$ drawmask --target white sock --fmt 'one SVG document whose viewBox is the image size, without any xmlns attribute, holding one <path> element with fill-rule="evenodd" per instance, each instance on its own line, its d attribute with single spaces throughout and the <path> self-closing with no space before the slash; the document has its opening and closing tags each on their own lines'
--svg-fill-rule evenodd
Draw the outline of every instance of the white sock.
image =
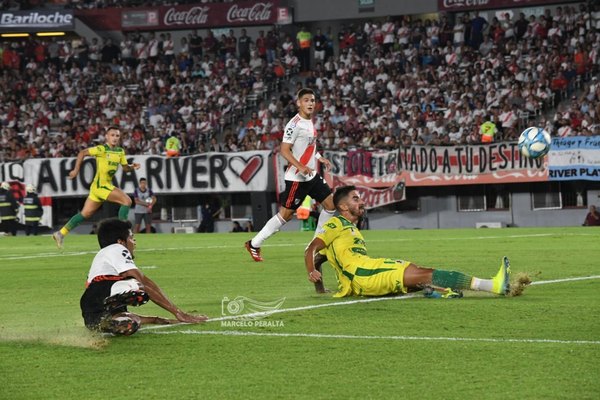
<svg viewBox="0 0 600 400">
<path fill-rule="evenodd" d="M 274 234 L 280 230 L 280 229 L 287 221 L 283 218 L 282 218 L 279 213 L 272 217 L 258 233 L 251 241 L 251 245 L 256 248 L 260 248 L 264 241 Z"/>
<path fill-rule="evenodd" d="M 317 225 L 314 236 L 315 236 L 323 232 L 322 226 L 332 217 L 334 216 L 335 212 L 335 210 L 330 211 L 323 208 L 319 216 Z"/>
<path fill-rule="evenodd" d="M 482 279 L 473 277 L 471 283 L 471 290 L 482 291 L 492 292 L 493 286 L 493 280 L 489 279 Z"/>
</svg>

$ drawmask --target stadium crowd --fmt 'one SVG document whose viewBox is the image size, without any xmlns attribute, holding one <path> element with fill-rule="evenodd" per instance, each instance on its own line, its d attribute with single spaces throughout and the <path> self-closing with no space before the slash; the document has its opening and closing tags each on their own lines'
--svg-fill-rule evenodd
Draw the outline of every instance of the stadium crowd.
<svg viewBox="0 0 600 400">
<path fill-rule="evenodd" d="M 406 16 L 343 26 L 335 38 L 331 29 L 310 33 L 310 49 L 290 33 L 274 27 L 252 39 L 243 29 L 237 38 L 233 30 L 216 38 L 209 29 L 204 37 L 194 30 L 175 44 L 169 32 L 129 33 L 119 44 L 109 39 L 89 43 L 83 38 L 71 41 L 30 39 L 2 44 L 0 64 L 0 160 L 72 156 L 91 143 L 103 143 L 102 127 L 118 124 L 127 133 L 123 145 L 128 154 L 163 154 L 167 138 L 178 135 L 182 146 L 181 155 L 210 151 L 236 151 L 277 148 L 286 120 L 295 114 L 294 91 L 303 86 L 314 88 L 320 101 L 316 122 L 323 148 L 345 149 L 353 146 L 371 149 L 394 149 L 400 146 L 472 144 L 481 143 L 480 125 L 492 120 L 499 129 L 494 141 L 515 140 L 523 127 L 536 123 L 558 136 L 600 135 L 600 87 L 598 83 L 598 52 L 600 48 L 600 12 L 583 4 L 567 5 L 537 17 L 509 14 L 487 21 L 477 14 L 459 16 L 454 24 L 443 14 L 438 20 L 419 20 Z"/>
<path fill-rule="evenodd" d="M 144 0 L 26 0 L 22 1 L 0 0 L 0 10 L 21 10 L 43 8 L 49 8 L 58 7 L 70 9 L 85 9 L 112 8 L 161 6 L 178 5 L 192 3 L 229 3 L 241 0 L 178 0 L 174 1 Z"/>
</svg>

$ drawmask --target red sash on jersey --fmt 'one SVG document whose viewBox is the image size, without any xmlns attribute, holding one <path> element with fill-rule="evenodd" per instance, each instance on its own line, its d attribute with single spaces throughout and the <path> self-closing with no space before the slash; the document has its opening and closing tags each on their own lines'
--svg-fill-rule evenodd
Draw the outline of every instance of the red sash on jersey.
<svg viewBox="0 0 600 400">
<path fill-rule="evenodd" d="M 119 281 L 125 279 L 125 278 L 119 275 L 115 276 L 116 275 L 101 275 L 94 277 L 90 283 L 86 282 L 86 288 L 92 283 L 96 282 L 105 281 Z"/>
</svg>

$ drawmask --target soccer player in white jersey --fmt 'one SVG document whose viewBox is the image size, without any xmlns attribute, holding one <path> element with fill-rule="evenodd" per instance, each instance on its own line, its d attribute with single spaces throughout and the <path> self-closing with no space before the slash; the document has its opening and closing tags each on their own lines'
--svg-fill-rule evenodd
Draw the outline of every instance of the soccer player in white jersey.
<svg viewBox="0 0 600 400">
<path fill-rule="evenodd" d="M 88 276 L 85 290 L 80 301 L 80 305 L 85 325 L 87 329 L 127 336 L 136 332 L 142 324 L 170 324 L 179 322 L 192 323 L 200 323 L 207 320 L 206 316 L 189 314 L 181 310 L 171 301 L 157 284 L 141 272 L 136 266 L 133 260 L 134 256 L 135 244 L 130 222 L 117 219 L 107 219 L 100 224 L 98 230 L 98 239 L 101 249 L 94 258 Z M 174 315 L 176 319 L 171 319 L 155 316 L 143 316 L 128 312 L 127 306 L 138 306 L 144 304 L 150 299 L 156 304 Z"/>
<path fill-rule="evenodd" d="M 315 234 L 320 233 L 323 224 L 334 215 L 335 209 L 332 196 L 332 191 L 317 171 L 317 162 L 323 163 L 328 170 L 331 166 L 330 162 L 316 150 L 317 134 L 313 124 L 312 118 L 316 103 L 315 95 L 312 89 L 304 88 L 298 91 L 296 102 L 299 111 L 286 125 L 281 146 L 281 154 L 289 163 L 285 173 L 286 188 L 279 198 L 281 206 L 277 214 L 271 218 L 253 239 L 244 244 L 254 261 L 263 261 L 260 249 L 264 241 L 280 230 L 283 225 L 291 219 L 296 209 L 301 205 L 307 194 L 321 204 L 323 208 L 320 214 Z"/>
</svg>

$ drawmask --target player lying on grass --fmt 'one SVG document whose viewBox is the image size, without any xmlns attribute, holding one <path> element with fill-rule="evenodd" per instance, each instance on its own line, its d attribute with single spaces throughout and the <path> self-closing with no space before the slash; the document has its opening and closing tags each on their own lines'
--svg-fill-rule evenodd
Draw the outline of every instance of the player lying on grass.
<svg viewBox="0 0 600 400">
<path fill-rule="evenodd" d="M 341 297 L 354 295 L 365 296 L 382 296 L 392 294 L 401 294 L 433 287 L 444 297 L 458 297 L 462 295 L 462 290 L 473 290 L 484 291 L 505 296 L 509 291 L 510 266 L 508 258 L 504 257 L 498 273 L 491 279 L 481 279 L 458 272 L 420 267 L 408 261 L 386 258 L 372 258 L 368 256 L 365 242 L 356 224 L 364 213 L 366 205 L 353 185 L 337 188 L 333 198 L 335 206 L 340 215 L 332 218 L 323 226 L 324 232 L 317 235 L 311 242 L 305 252 L 305 264 L 308 274 L 308 279 L 317 285 L 317 292 L 325 292 L 322 284 L 321 265 L 326 259 L 335 270 L 338 282 L 338 291 L 333 297 Z M 326 257 L 322 253 L 323 249 Z"/>
<path fill-rule="evenodd" d="M 170 324 L 179 322 L 192 323 L 200 323 L 207 320 L 206 316 L 189 314 L 181 310 L 170 300 L 156 283 L 142 273 L 136 266 L 133 260 L 136 243 L 131 228 L 131 222 L 117 219 L 109 219 L 102 222 L 98 228 L 98 239 L 101 249 L 94 258 L 89 272 L 85 290 L 80 301 L 83 318 L 87 329 L 123 335 L 130 335 L 134 333 L 144 324 Z M 176 319 L 169 319 L 156 316 L 143 316 L 128 312 L 127 306 L 137 306 L 145 304 L 149 299 L 175 316 Z"/>
</svg>

